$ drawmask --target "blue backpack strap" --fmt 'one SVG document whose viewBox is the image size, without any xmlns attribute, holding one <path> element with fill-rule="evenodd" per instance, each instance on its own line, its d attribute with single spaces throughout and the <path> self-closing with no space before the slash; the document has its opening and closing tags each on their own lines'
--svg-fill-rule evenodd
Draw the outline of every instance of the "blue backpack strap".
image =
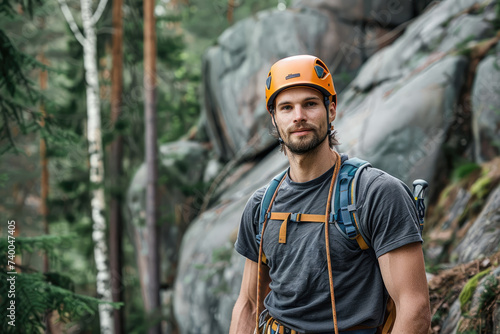
<svg viewBox="0 0 500 334">
<path fill-rule="evenodd" d="M 357 180 L 359 175 L 364 168 L 371 166 L 369 163 L 358 158 L 351 158 L 343 162 L 336 185 L 334 192 L 334 202 L 332 206 L 332 212 L 330 217 L 330 221 L 336 221 L 338 226 L 349 239 L 356 239 L 363 250 L 369 247 L 357 223 L 356 210 L 356 202 Z"/>
<path fill-rule="evenodd" d="M 259 218 L 259 231 L 256 237 L 257 242 L 260 243 L 263 226 L 265 221 L 267 212 L 271 203 L 272 198 L 278 186 L 283 178 L 285 177 L 287 170 L 284 171 L 277 175 L 271 180 L 266 189 L 263 197 L 261 201 L 260 211 Z"/>
</svg>

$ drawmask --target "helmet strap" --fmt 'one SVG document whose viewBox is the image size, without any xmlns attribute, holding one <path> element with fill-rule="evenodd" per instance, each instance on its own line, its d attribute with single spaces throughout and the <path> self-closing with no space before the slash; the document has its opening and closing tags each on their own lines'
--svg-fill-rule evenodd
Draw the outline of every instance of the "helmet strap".
<svg viewBox="0 0 500 334">
<path fill-rule="evenodd" d="M 332 129 L 329 119 L 329 108 L 330 102 L 329 98 L 325 96 L 324 98 L 324 102 L 326 110 L 327 126 L 327 132 L 326 136 L 330 136 L 331 134 L 331 127 Z"/>
<path fill-rule="evenodd" d="M 282 138 L 278 127 L 276 122 L 275 117 L 274 111 L 273 110 L 271 114 L 272 116 L 274 125 L 277 131 L 278 136 L 278 140 L 280 144 L 280 145 L 284 144 L 284 142 Z"/>
</svg>

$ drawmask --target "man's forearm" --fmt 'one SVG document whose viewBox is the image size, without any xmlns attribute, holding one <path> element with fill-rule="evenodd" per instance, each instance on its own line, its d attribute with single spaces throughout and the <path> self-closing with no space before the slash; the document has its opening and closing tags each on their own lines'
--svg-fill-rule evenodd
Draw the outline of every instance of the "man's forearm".
<svg viewBox="0 0 500 334">
<path fill-rule="evenodd" d="M 232 317 L 229 334 L 254 334 L 256 316 L 255 315 L 255 307 L 250 301 L 246 300 L 242 300 L 242 298 L 238 298 L 233 310 Z"/>
<path fill-rule="evenodd" d="M 428 334 L 430 326 L 430 310 L 428 301 L 424 300 L 420 302 L 414 300 L 413 302 L 410 301 L 405 305 L 396 306 L 396 320 L 391 334 Z"/>
</svg>

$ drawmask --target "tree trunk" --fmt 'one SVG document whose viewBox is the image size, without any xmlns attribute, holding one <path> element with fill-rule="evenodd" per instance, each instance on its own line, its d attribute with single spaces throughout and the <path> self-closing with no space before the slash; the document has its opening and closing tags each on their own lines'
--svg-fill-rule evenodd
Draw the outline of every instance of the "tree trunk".
<svg viewBox="0 0 500 334">
<path fill-rule="evenodd" d="M 146 290 L 144 295 L 145 299 L 145 309 L 152 318 L 154 324 L 149 330 L 149 334 L 156 334 L 161 333 L 161 327 L 158 321 L 160 313 L 159 275 L 159 251 L 158 247 L 159 233 L 157 222 L 157 152 L 156 109 L 155 105 L 156 67 L 156 42 L 154 8 L 155 0 L 144 0 L 144 83 L 145 105 L 145 143 L 147 174 L 146 203 L 146 224 L 149 253 L 147 268 L 148 274 L 146 277 L 147 281 L 145 285 Z"/>
<path fill-rule="evenodd" d="M 120 181 L 123 176 L 122 162 L 123 158 L 123 138 L 119 134 L 112 143 L 109 162 L 112 190 L 111 194 L 109 235 L 110 253 L 110 260 L 112 295 L 113 302 L 121 302 L 125 299 L 123 297 L 122 280 L 122 237 L 123 218 L 121 213 L 122 199 Z M 123 0 L 114 0 L 112 10 L 112 23 L 113 27 L 112 50 L 111 98 L 111 122 L 114 127 L 121 114 L 122 93 L 123 79 L 123 35 L 122 12 Z M 124 334 L 123 308 L 113 310 L 114 330 L 115 334 Z"/>
<path fill-rule="evenodd" d="M 227 13 L 227 20 L 229 24 L 232 24 L 233 22 L 233 15 L 235 4 L 234 5 L 234 0 L 228 0 Z"/>
<path fill-rule="evenodd" d="M 42 219 L 43 230 L 45 235 L 49 235 L 50 231 L 48 221 L 48 208 L 47 204 L 49 189 L 49 175 L 46 140 L 42 134 L 40 141 L 40 156 L 41 174 L 40 197 L 41 198 L 40 205 L 40 212 Z M 49 334 L 53 332 L 52 327 L 52 311 L 47 310 L 44 317 L 45 327 L 45 333 Z M 40 72 L 39 78 L 40 90 L 43 91 L 47 89 L 48 77 L 48 72 L 43 68 Z M 45 109 L 44 99 L 41 98 L 39 108 L 41 116 L 40 124 L 41 128 L 45 127 L 46 110 Z M 43 268 L 42 266 L 43 273 L 49 272 L 49 259 L 46 251 L 43 255 Z M 48 62 L 44 55 L 43 49 L 39 54 L 38 58 L 39 62 L 48 66 Z"/>
<path fill-rule="evenodd" d="M 92 19 L 92 0 L 81 0 L 81 14 L 85 39 L 83 44 L 86 85 L 87 113 L 87 133 L 90 168 L 90 181 L 92 189 L 91 204 L 93 227 L 92 237 L 94 244 L 94 254 L 97 272 L 96 282 L 98 296 L 105 301 L 111 301 L 110 276 L 107 262 L 108 258 L 108 253 L 106 241 L 106 233 L 105 208 L 103 151 L 102 146 L 99 89 L 97 61 L 96 56 L 96 47 L 97 43 L 94 23 Z M 109 304 L 99 304 L 99 312 L 101 333 L 113 333 L 112 308 Z"/>
<path fill-rule="evenodd" d="M 49 190 L 49 182 L 48 161 L 46 153 L 46 142 L 43 136 L 40 139 L 40 152 L 41 174 L 41 200 L 40 211 L 42 219 L 44 234 L 49 234 L 48 217 L 48 211 L 47 202 Z M 48 74 L 46 70 L 41 70 L 39 77 L 40 88 L 41 92 L 47 89 Z M 45 120 L 46 114 L 44 100 L 41 99 L 39 108 L 41 116 L 40 126 L 43 128 L 45 125 Z M 47 254 L 43 254 L 43 272 L 45 273 L 49 271 L 49 263 Z M 38 58 L 40 63 L 47 65 L 48 63 L 43 51 L 41 51 Z"/>
</svg>

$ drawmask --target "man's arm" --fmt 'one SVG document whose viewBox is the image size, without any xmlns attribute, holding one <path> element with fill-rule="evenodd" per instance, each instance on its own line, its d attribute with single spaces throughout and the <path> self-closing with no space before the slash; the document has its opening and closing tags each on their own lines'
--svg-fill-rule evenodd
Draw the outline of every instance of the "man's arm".
<svg viewBox="0 0 500 334">
<path fill-rule="evenodd" d="M 254 332 L 256 321 L 256 316 L 255 312 L 257 299 L 258 263 L 251 260 L 247 259 L 245 263 L 242 282 L 239 296 L 233 309 L 232 318 L 229 334 L 251 334 Z M 263 284 L 262 286 L 265 291 L 264 297 L 267 293 L 270 280 L 267 266 L 263 265 L 262 268 Z M 260 309 L 263 310 L 263 298 L 261 298 L 261 305 Z"/>
<path fill-rule="evenodd" d="M 430 326 L 430 306 L 429 295 L 422 249 L 421 244 L 417 242 L 406 245 L 389 252 L 379 257 L 379 262 L 382 275 L 385 285 L 396 306 L 396 320 L 391 334 L 407 333 L 416 334 L 427 334 Z"/>
</svg>

